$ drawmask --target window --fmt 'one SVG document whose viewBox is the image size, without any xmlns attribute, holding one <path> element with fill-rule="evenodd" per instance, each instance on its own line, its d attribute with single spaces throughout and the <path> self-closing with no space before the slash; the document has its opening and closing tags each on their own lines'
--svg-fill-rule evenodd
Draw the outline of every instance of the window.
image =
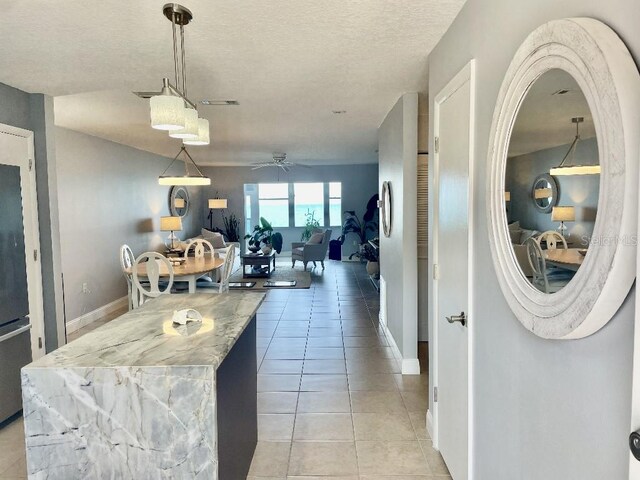
<svg viewBox="0 0 640 480">
<path fill-rule="evenodd" d="M 289 227 L 289 192 L 287 183 L 262 183 L 258 185 L 258 195 L 259 215 L 269 221 L 273 227 Z"/>
<path fill-rule="evenodd" d="M 329 222 L 330 226 L 342 226 L 342 216 L 341 193 L 341 182 L 330 182 L 329 185 Z"/>
<path fill-rule="evenodd" d="M 324 203 L 324 183 L 294 183 L 294 225 L 297 227 L 305 227 L 308 214 L 312 214 L 315 220 L 317 220 L 321 226 L 325 226 Z"/>
</svg>

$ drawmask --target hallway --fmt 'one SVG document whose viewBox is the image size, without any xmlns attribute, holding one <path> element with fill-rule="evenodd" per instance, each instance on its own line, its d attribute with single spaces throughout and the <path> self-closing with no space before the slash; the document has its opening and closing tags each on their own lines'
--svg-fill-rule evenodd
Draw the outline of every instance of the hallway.
<svg viewBox="0 0 640 480">
<path fill-rule="evenodd" d="M 318 477 L 348 480 L 363 479 L 448 479 L 448 472 L 438 452 L 433 450 L 424 424 L 428 402 L 428 376 L 403 376 L 384 335 L 377 329 L 379 298 L 361 264 L 327 262 L 327 270 L 314 269 L 312 287 L 308 290 L 291 290 L 271 291 L 258 313 L 258 387 L 259 441 L 249 476 L 251 480 L 309 479 Z"/>
</svg>

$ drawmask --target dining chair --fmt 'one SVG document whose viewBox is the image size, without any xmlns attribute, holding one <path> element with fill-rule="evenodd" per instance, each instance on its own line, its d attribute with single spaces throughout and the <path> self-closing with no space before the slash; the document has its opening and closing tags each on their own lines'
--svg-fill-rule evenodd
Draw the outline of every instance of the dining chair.
<svg viewBox="0 0 640 480">
<path fill-rule="evenodd" d="M 207 249 L 212 257 L 214 254 L 214 248 L 212 244 L 208 241 L 204 239 L 194 239 L 189 242 L 186 246 L 183 257 L 187 258 L 191 249 L 194 249 L 194 255 L 197 259 L 205 256 Z"/>
<path fill-rule="evenodd" d="M 549 277 L 547 270 L 547 265 L 541 248 L 537 240 L 533 238 L 528 238 L 525 243 L 527 250 L 527 255 L 533 275 L 531 281 L 534 286 L 545 293 L 554 293 L 562 289 L 567 284 L 570 279 L 562 277 L 563 278 Z"/>
<path fill-rule="evenodd" d="M 133 283 L 136 289 L 138 299 L 133 303 L 133 308 L 139 307 L 149 298 L 155 298 L 165 294 L 170 294 L 173 283 L 174 273 L 173 268 L 169 260 L 162 255 L 156 252 L 145 252 L 136 259 L 132 267 L 132 273 Z M 165 282 L 160 280 L 160 265 L 164 265 L 169 274 L 169 279 Z M 143 263 L 146 268 L 146 274 L 143 281 L 140 280 L 139 269 Z M 160 287 L 164 287 L 163 291 Z"/>
<path fill-rule="evenodd" d="M 196 287 L 206 289 L 217 289 L 218 293 L 222 293 L 229 289 L 229 281 L 233 270 L 233 266 L 235 258 L 235 245 L 231 244 L 223 251 L 224 258 L 224 262 L 220 269 L 219 282 L 198 282 Z"/>
<path fill-rule="evenodd" d="M 566 249 L 568 248 L 566 240 L 564 236 L 558 232 L 553 230 L 549 230 L 544 232 L 537 237 L 537 242 L 540 247 L 543 242 L 546 243 L 546 249 L 549 250 L 560 248 Z"/>
<path fill-rule="evenodd" d="M 131 249 L 127 244 L 123 244 L 120 248 L 120 261 L 122 270 L 124 275 L 127 282 L 128 294 L 128 309 L 131 310 L 134 308 L 135 296 L 132 281 L 132 275 L 125 270 L 132 268 L 135 261 L 134 255 Z"/>
</svg>

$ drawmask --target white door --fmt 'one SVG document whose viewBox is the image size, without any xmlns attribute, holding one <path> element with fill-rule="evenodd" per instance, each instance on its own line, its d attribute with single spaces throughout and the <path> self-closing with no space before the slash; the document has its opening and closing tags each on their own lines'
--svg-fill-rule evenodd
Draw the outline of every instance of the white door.
<svg viewBox="0 0 640 480">
<path fill-rule="evenodd" d="M 22 210 L 22 217 L 24 232 L 25 265 L 26 271 L 28 305 L 29 309 L 28 315 L 31 326 L 31 344 L 32 356 L 34 360 L 44 355 L 44 320 L 38 220 L 35 171 L 34 161 L 33 132 L 0 124 L 0 165 L 8 172 L 19 169 L 19 176 Z"/>
<path fill-rule="evenodd" d="M 436 305 L 435 309 L 436 365 L 437 406 L 435 410 L 437 418 L 436 446 L 440 451 L 454 480 L 465 480 L 470 478 L 470 414 L 469 383 L 471 378 L 469 368 L 469 322 L 473 322 L 470 298 L 470 209 L 471 189 L 470 176 L 472 163 L 474 90 L 473 85 L 473 63 L 469 63 L 438 95 L 435 100 L 436 175 L 435 182 L 436 193 L 434 211 L 436 218 L 434 223 L 436 276 L 434 283 Z"/>
</svg>

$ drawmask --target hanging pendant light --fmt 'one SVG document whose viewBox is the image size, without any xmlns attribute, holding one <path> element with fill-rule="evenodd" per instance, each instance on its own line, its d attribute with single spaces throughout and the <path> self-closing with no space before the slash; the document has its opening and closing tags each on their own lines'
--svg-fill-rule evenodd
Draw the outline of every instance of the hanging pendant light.
<svg viewBox="0 0 640 480">
<path fill-rule="evenodd" d="M 209 145 L 208 121 L 199 117 L 195 103 L 187 98 L 187 85 L 184 40 L 184 26 L 189 24 L 193 17 L 192 13 L 186 8 L 176 3 L 169 3 L 163 6 L 163 14 L 172 22 L 175 85 L 171 84 L 167 78 L 163 78 L 163 86 L 161 92 L 134 92 L 137 96 L 150 99 L 151 128 L 169 131 L 171 137 L 186 140 L 195 140 L 191 145 Z M 207 131 L 203 132 L 206 126 Z"/>
<path fill-rule="evenodd" d="M 188 139 L 194 139 L 198 137 L 199 133 L 199 120 L 197 111 L 193 109 L 183 107 L 185 118 L 185 124 L 184 128 L 179 129 L 170 131 L 169 136 L 173 138 Z"/>
<path fill-rule="evenodd" d="M 550 169 L 550 174 L 554 176 L 584 175 L 597 174 L 601 174 L 601 169 L 600 165 L 577 165 L 573 163 L 578 143 L 581 139 L 579 132 L 579 124 L 584 122 L 584 117 L 575 117 L 571 120 L 576 126 L 576 135 L 568 151 L 558 166 Z M 571 155 L 571 164 L 564 164 Z"/>
<path fill-rule="evenodd" d="M 167 168 L 162 173 L 159 177 L 158 180 L 159 185 L 184 186 L 198 186 L 209 185 L 211 184 L 211 180 L 203 174 L 184 146 L 182 146 L 178 154 L 174 158 Z M 169 171 L 171 167 L 183 153 L 186 158 L 184 159 L 185 171 L 185 175 L 166 175 L 167 171 Z M 193 166 L 197 173 L 192 175 L 189 171 L 189 163 Z"/>
<path fill-rule="evenodd" d="M 210 141 L 210 137 L 209 120 L 200 118 L 198 120 L 198 135 L 194 138 L 184 140 L 183 143 L 187 145 L 209 145 Z"/>
</svg>

